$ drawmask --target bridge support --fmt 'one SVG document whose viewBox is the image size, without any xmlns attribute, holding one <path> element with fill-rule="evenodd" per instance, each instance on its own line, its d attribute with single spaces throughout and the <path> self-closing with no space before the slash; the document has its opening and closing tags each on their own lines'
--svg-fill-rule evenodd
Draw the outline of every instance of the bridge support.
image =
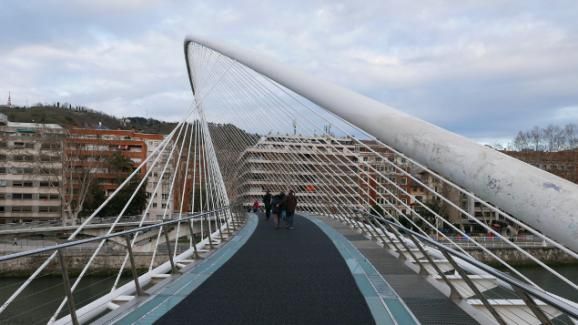
<svg viewBox="0 0 578 325">
<path fill-rule="evenodd" d="M 255 52 L 230 46 L 219 42 L 195 36 L 185 39 L 184 47 L 191 86 L 195 90 L 190 68 L 189 47 L 191 43 L 199 44 L 237 61 L 280 84 L 369 133 L 402 153 L 483 199 L 495 205 L 577 252 L 578 248 L 578 211 L 576 204 L 578 197 L 578 185 L 551 174 L 494 150 L 483 146 L 461 136 L 394 109 L 379 102 L 333 84 L 305 74 L 292 67 L 287 67 L 262 56 Z"/>
</svg>

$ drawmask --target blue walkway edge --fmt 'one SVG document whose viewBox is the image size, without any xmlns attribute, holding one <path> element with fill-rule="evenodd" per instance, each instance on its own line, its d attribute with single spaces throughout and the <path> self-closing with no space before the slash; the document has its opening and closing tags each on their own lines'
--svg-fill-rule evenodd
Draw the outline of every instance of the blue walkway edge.
<svg viewBox="0 0 578 325">
<path fill-rule="evenodd" d="M 160 291 L 141 304 L 132 311 L 116 322 L 116 324 L 152 324 L 179 303 L 187 296 L 197 288 L 232 257 L 247 241 L 256 229 L 258 222 L 258 217 L 254 214 L 250 214 L 248 218 L 247 223 L 237 234 L 216 251 L 190 270 L 183 274 L 172 282 L 163 287 Z"/>
<path fill-rule="evenodd" d="M 311 215 L 301 214 L 320 228 L 330 239 L 346 262 L 352 274 L 359 289 L 363 295 L 375 320 L 376 324 L 419 324 L 416 317 L 409 309 L 395 291 L 370 262 L 350 241 L 332 227 L 321 220 Z"/>
</svg>

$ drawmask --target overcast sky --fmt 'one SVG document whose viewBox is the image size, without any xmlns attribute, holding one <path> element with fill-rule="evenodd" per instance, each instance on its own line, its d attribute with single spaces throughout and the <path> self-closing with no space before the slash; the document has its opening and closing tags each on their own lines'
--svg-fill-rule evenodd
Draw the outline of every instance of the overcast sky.
<svg viewBox="0 0 578 325">
<path fill-rule="evenodd" d="M 188 34 L 197 34 L 261 51 L 274 58 L 377 99 L 399 109 L 476 140 L 489 143 L 513 137 L 517 131 L 550 124 L 578 123 L 578 2 L 574 0 L 538 1 L 449 0 L 399 1 L 378 0 L 350 1 L 186 1 L 122 0 L 42 1 L 2 0 L 0 7 L 0 100 L 4 103 L 10 90 L 14 103 L 22 105 L 57 101 L 86 106 L 118 116 L 142 116 L 177 121 L 191 101 L 182 48 L 183 37 Z"/>
</svg>

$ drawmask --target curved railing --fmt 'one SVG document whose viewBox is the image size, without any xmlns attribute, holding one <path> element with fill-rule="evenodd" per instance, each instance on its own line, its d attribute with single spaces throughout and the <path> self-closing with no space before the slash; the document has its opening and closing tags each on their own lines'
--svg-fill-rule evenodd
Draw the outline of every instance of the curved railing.
<svg viewBox="0 0 578 325">
<path fill-rule="evenodd" d="M 208 249 L 214 249 L 227 239 L 243 222 L 241 213 L 232 213 L 228 206 L 214 210 L 205 212 L 186 215 L 177 220 L 164 221 L 153 225 L 143 226 L 128 230 L 86 239 L 73 240 L 47 247 L 0 256 L 0 267 L 6 263 L 16 263 L 23 259 L 36 256 L 44 256 L 51 253 L 56 253 L 58 257 L 59 270 L 61 274 L 69 314 L 59 318 L 55 317 L 50 323 L 60 324 L 71 323 L 75 324 L 86 323 L 107 311 L 114 310 L 115 300 L 121 296 L 141 296 L 145 295 L 144 287 L 148 285 L 156 278 L 164 278 L 163 275 L 177 273 L 178 269 L 184 267 L 204 255 Z M 79 308 L 74 297 L 74 291 L 70 280 L 67 253 L 72 249 L 81 247 L 88 244 L 104 242 L 108 241 L 124 249 L 128 258 L 131 280 L 123 284 L 115 283 L 110 292 L 99 297 L 93 297 L 90 302 Z M 156 266 L 139 273 L 135 260 L 136 250 L 141 246 L 134 241 L 138 236 L 156 231 L 165 238 L 160 243 L 165 246 L 164 254 L 154 254 L 152 258 L 163 256 L 165 260 L 158 260 L 152 264 Z M 182 249 L 176 254 L 176 248 L 172 243 L 175 231 L 179 226 L 187 229 L 185 237 L 191 240 L 193 244 Z M 116 265 L 108 264 L 108 273 L 124 273 L 125 264 L 120 263 Z M 7 319 L 0 317 L 0 322 L 10 323 L 19 321 L 14 315 Z M 30 306 L 25 313 L 29 313 L 37 306 Z M 213 233 L 208 232 L 212 223 Z"/>
</svg>

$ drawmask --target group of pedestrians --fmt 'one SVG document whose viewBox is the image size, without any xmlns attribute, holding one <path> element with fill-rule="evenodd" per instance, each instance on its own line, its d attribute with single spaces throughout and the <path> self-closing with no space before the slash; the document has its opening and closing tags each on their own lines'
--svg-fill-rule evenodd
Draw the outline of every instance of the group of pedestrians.
<svg viewBox="0 0 578 325">
<path fill-rule="evenodd" d="M 282 192 L 273 196 L 268 189 L 262 199 L 265 209 L 265 217 L 268 222 L 272 214 L 273 216 L 275 225 L 275 229 L 279 229 L 281 225 L 281 220 L 285 220 L 285 225 L 287 229 L 294 229 L 293 222 L 295 212 L 297 204 L 297 199 L 293 190 L 290 190 L 288 194 Z"/>
</svg>

